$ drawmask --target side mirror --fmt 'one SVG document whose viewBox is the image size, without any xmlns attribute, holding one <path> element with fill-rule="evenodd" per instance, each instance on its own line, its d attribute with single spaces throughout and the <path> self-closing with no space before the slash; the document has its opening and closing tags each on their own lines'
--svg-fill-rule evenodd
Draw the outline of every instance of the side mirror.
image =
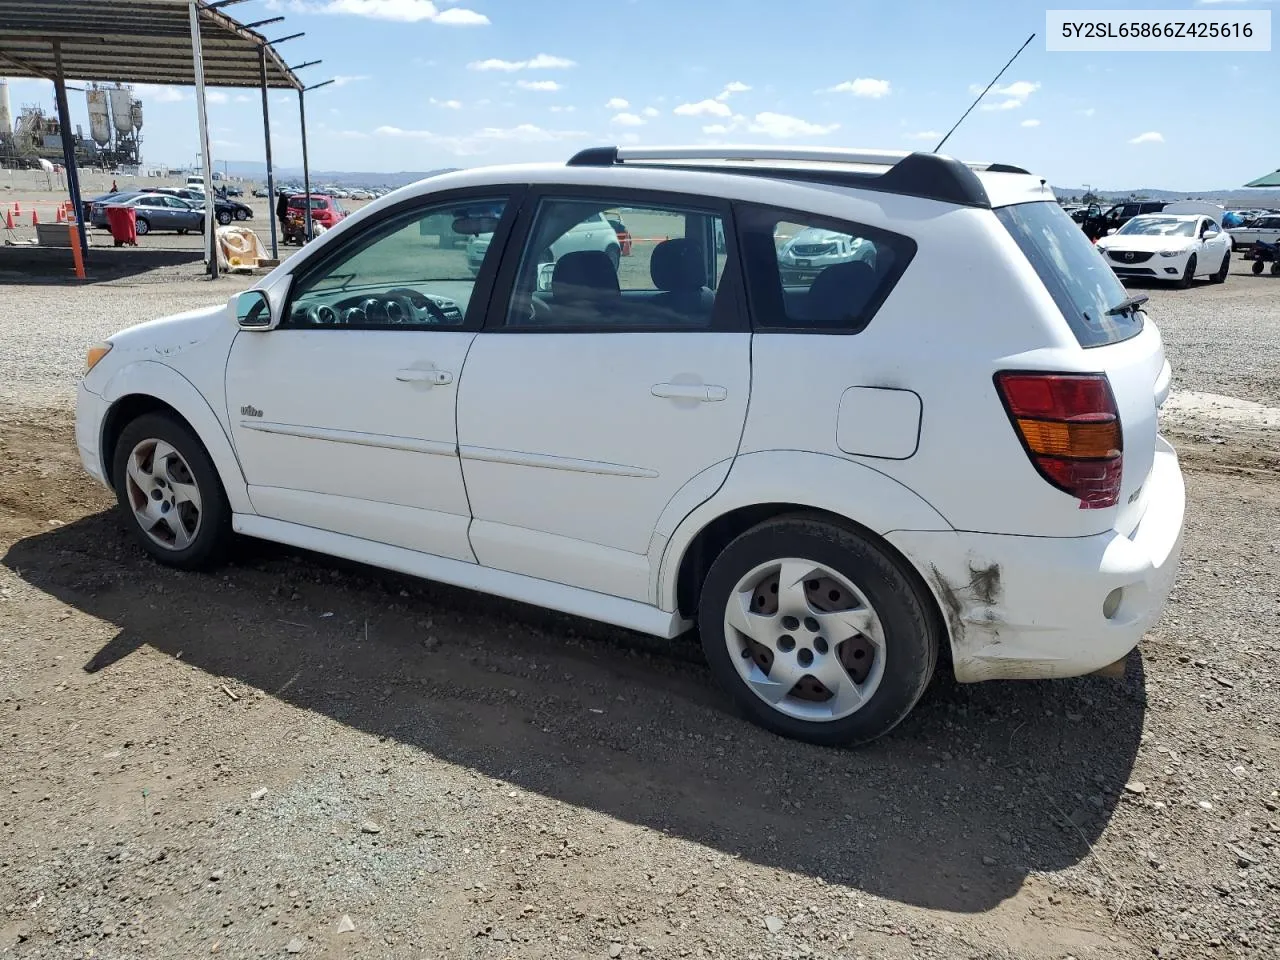
<svg viewBox="0 0 1280 960">
<path fill-rule="evenodd" d="M 268 331 L 278 325 L 267 296 L 261 290 L 248 290 L 238 294 L 231 300 L 240 329 L 248 331 Z"/>
</svg>

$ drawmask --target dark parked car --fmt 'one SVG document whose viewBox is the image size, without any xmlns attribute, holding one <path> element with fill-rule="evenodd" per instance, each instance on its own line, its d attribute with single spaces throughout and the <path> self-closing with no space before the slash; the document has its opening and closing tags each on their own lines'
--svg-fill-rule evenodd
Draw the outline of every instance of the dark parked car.
<svg viewBox="0 0 1280 960">
<path fill-rule="evenodd" d="M 252 218 L 253 212 L 249 206 L 239 201 L 215 197 L 215 215 L 218 223 L 224 225 L 230 224 L 234 220 L 246 220 Z M 203 208 L 206 196 L 202 191 L 186 188 L 152 188 L 144 192 L 159 193 L 180 198 Z"/>
<path fill-rule="evenodd" d="M 1081 223 L 1086 236 L 1095 241 L 1112 230 L 1116 230 L 1138 215 L 1158 213 L 1162 212 L 1167 205 L 1165 201 L 1129 201 L 1115 204 L 1104 213 L 1087 216 Z"/>
</svg>

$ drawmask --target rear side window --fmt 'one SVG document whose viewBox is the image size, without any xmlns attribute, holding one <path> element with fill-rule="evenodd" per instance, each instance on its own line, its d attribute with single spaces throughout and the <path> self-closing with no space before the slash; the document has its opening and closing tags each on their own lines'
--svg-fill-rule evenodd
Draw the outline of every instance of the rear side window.
<svg viewBox="0 0 1280 960">
<path fill-rule="evenodd" d="M 1122 341 L 1138 334 L 1143 326 L 1143 314 L 1135 309 L 1120 309 L 1128 297 L 1122 284 L 1094 246 L 1055 202 L 1034 202 L 1001 207 L 994 213 L 1009 231 L 1052 297 L 1082 347 L 1095 347 Z"/>
<path fill-rule="evenodd" d="M 755 328 L 768 332 L 858 333 L 866 327 L 905 270 L 917 246 L 907 237 L 861 225 L 777 209 L 744 205 L 737 208 L 745 275 L 748 279 Z"/>
</svg>

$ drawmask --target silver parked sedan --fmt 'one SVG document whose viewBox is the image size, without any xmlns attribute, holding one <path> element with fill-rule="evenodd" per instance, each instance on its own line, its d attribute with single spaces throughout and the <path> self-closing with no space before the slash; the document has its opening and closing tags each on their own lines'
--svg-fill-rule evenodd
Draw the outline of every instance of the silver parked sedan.
<svg viewBox="0 0 1280 960">
<path fill-rule="evenodd" d="M 127 200 L 120 205 L 135 208 L 137 234 L 142 235 L 159 230 L 171 230 L 180 233 L 203 230 L 204 216 L 203 210 L 180 198 L 163 194 L 146 193 Z"/>
</svg>

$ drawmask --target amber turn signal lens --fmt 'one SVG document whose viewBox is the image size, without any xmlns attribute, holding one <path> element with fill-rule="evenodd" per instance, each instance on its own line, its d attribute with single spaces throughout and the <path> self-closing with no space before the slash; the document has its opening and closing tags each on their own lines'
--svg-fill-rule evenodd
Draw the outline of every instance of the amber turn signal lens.
<svg viewBox="0 0 1280 960">
<path fill-rule="evenodd" d="M 87 352 L 86 363 L 84 372 L 86 375 L 112 350 L 112 345 L 108 343 L 102 343 L 91 346 Z"/>
<path fill-rule="evenodd" d="M 1121 442 L 1119 424 L 1115 419 L 1099 422 L 1073 422 L 1047 421 L 1017 418 L 1017 425 L 1029 448 L 1035 454 L 1069 458 L 1092 459 L 1105 459 L 1119 456 L 1121 452 Z"/>
</svg>

